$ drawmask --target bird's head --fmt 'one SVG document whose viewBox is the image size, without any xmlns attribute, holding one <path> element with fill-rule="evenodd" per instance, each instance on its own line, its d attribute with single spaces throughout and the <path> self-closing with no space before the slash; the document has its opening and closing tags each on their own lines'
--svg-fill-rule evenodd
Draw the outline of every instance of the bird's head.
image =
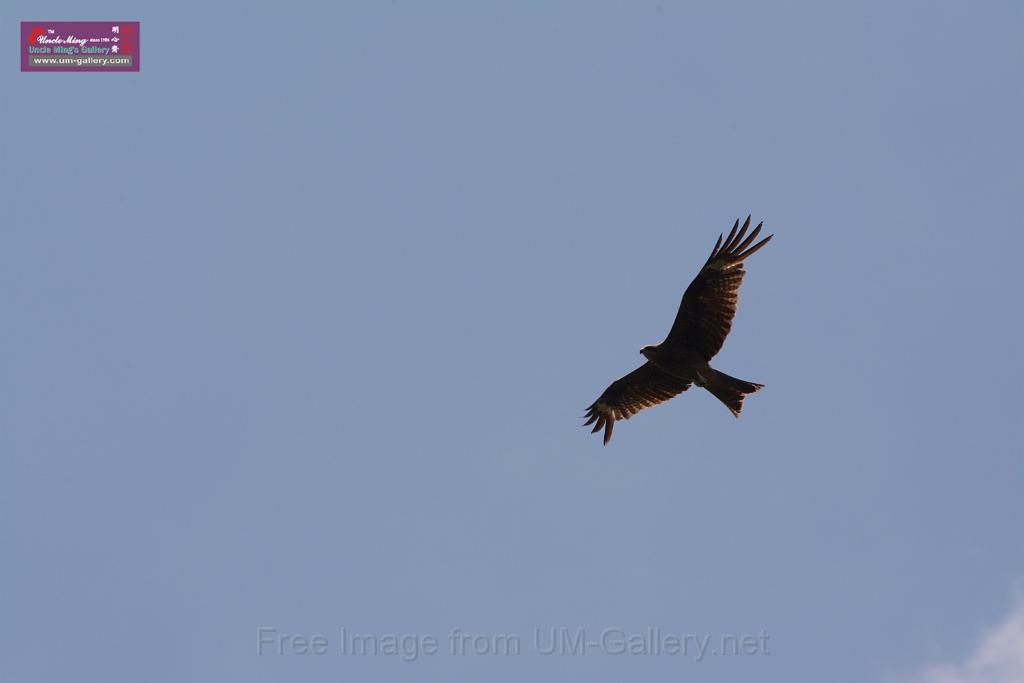
<svg viewBox="0 0 1024 683">
<path fill-rule="evenodd" d="M 652 360 L 653 356 L 657 349 L 659 345 L 648 345 L 641 348 L 640 354 L 646 357 L 647 359 Z"/>
</svg>

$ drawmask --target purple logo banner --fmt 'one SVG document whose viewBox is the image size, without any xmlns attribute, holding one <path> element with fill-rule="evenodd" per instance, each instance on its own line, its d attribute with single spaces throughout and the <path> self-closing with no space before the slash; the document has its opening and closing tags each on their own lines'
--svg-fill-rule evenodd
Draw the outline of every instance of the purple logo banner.
<svg viewBox="0 0 1024 683">
<path fill-rule="evenodd" d="M 21 71 L 73 72 L 92 71 L 138 72 L 140 63 L 139 40 L 139 22 L 93 21 L 58 22 L 50 21 L 22 21 L 21 26 Z"/>
</svg>

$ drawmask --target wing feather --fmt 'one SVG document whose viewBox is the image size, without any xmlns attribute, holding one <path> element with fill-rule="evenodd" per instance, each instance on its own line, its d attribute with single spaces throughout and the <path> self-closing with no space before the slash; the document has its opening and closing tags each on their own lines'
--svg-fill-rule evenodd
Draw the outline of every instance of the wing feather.
<svg viewBox="0 0 1024 683">
<path fill-rule="evenodd" d="M 604 444 L 610 440 L 614 424 L 618 419 L 628 419 L 640 411 L 668 400 L 689 388 L 691 382 L 678 379 L 660 370 L 649 362 L 612 383 L 592 405 L 587 408 L 585 427 L 594 424 L 592 434 L 604 428 Z"/>
<path fill-rule="evenodd" d="M 740 229 L 738 219 L 723 244 L 720 239 L 704 266 L 684 293 L 675 321 L 664 344 L 690 349 L 709 361 L 720 350 L 730 330 L 738 300 L 738 292 L 745 274 L 743 267 L 744 260 L 771 240 L 772 234 L 750 247 L 762 229 L 760 222 L 749 235 L 745 237 L 750 224 L 749 215 Z"/>
</svg>

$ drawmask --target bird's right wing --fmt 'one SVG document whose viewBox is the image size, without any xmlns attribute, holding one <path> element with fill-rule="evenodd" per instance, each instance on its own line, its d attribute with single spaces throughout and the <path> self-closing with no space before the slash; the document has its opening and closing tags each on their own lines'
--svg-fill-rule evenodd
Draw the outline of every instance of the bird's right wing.
<svg viewBox="0 0 1024 683">
<path fill-rule="evenodd" d="M 645 408 L 653 406 L 668 400 L 689 388 L 691 382 L 678 379 L 663 372 L 649 362 L 612 383 L 587 410 L 585 427 L 596 421 L 592 434 L 604 428 L 604 444 L 610 440 L 615 421 L 619 419 L 627 419 Z"/>
</svg>

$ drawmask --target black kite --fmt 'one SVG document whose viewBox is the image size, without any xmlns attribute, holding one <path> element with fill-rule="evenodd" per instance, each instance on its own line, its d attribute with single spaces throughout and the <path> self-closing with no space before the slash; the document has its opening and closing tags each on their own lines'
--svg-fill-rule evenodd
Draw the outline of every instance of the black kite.
<svg viewBox="0 0 1024 683">
<path fill-rule="evenodd" d="M 761 389 L 763 385 L 737 379 L 711 368 L 708 363 L 722 347 L 736 311 L 738 292 L 744 276 L 743 260 L 767 244 L 772 235 L 749 247 L 761 230 L 761 223 L 744 239 L 751 220 L 749 216 L 740 229 L 738 219 L 724 242 L 721 234 L 706 263 L 686 290 L 672 328 L 662 343 L 643 347 L 640 352 L 648 359 L 645 364 L 612 383 L 587 410 L 585 426 L 595 423 L 592 433 L 604 428 L 604 444 L 609 443 L 616 420 L 628 419 L 641 410 L 669 400 L 694 384 L 705 388 L 726 405 L 735 416 L 739 416 L 745 395 Z"/>
</svg>

